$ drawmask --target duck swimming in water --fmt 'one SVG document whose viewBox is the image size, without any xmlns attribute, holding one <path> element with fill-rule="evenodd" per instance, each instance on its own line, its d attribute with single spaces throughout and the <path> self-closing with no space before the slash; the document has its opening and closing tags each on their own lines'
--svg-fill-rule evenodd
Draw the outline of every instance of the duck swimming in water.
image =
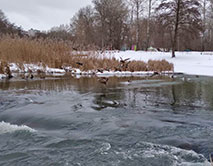
<svg viewBox="0 0 213 166">
<path fill-rule="evenodd" d="M 98 79 L 99 82 L 105 85 L 106 85 L 109 80 L 109 78 L 103 77 L 102 77 Z"/>
</svg>

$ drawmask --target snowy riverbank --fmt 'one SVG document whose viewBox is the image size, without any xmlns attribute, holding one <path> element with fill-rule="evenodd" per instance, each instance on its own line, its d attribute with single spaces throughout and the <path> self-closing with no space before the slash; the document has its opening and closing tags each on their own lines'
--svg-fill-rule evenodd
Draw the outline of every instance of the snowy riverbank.
<svg viewBox="0 0 213 166">
<path fill-rule="evenodd" d="M 171 58 L 171 53 L 159 52 L 131 51 L 108 51 L 98 55 L 101 57 L 106 57 L 111 58 L 113 57 L 119 60 L 128 58 L 131 60 L 129 61 L 138 60 L 146 62 L 150 60 L 162 60 L 164 59 L 169 62 L 174 64 L 174 73 L 182 73 L 192 75 L 213 76 L 213 52 L 176 52 L 176 58 Z M 63 75 L 67 73 L 65 72 L 70 72 L 71 74 L 78 75 L 85 75 L 83 76 L 91 75 L 95 75 L 99 77 L 103 77 L 120 76 L 118 77 L 127 76 L 135 76 L 152 75 L 154 72 L 137 71 L 133 72 L 127 71 L 104 71 L 100 72 L 96 71 L 90 71 L 84 72 L 79 69 L 68 67 L 63 68 L 65 69 L 58 69 L 46 67 L 38 64 L 24 64 L 22 69 L 12 62 L 9 66 L 12 73 L 29 73 L 30 70 L 33 73 L 37 73 L 39 69 L 41 71 L 47 75 Z M 0 79 L 5 79 L 6 75 L 0 73 Z M 172 71 L 169 71 L 165 73 L 172 73 Z"/>
<path fill-rule="evenodd" d="M 213 52 L 176 52 L 176 58 L 171 58 L 171 53 L 159 52 L 154 52 L 136 51 L 138 52 L 132 51 L 119 51 L 121 52 L 111 53 L 106 53 L 107 56 L 113 56 L 117 59 L 120 59 L 121 56 L 123 59 L 130 58 L 130 60 L 141 60 L 146 62 L 149 60 L 160 60 L 164 59 L 168 61 L 169 62 L 174 64 L 174 72 L 178 73 L 182 73 L 192 75 L 194 75 L 213 76 Z"/>
</svg>

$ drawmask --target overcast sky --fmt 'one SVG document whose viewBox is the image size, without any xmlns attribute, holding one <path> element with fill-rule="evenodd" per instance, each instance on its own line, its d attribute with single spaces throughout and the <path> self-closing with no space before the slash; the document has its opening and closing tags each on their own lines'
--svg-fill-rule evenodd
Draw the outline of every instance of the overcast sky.
<svg viewBox="0 0 213 166">
<path fill-rule="evenodd" d="M 41 30 L 48 30 L 52 27 L 54 26 L 58 26 L 61 24 L 68 24 L 73 15 L 82 7 L 84 7 L 87 5 L 92 4 L 91 1 L 93 0 L 0 0 L 0 8 L 5 14 L 9 21 L 16 24 L 17 26 L 21 26 L 23 29 L 27 30 L 31 28 Z"/>
</svg>

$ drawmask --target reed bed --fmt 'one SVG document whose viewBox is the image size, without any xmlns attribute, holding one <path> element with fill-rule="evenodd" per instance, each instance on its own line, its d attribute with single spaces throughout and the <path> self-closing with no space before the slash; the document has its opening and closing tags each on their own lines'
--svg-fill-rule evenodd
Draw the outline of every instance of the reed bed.
<svg viewBox="0 0 213 166">
<path fill-rule="evenodd" d="M 56 64 L 60 62 L 61 63 L 68 62 L 70 61 L 69 57 L 71 49 L 70 43 L 62 41 L 58 41 L 43 39 L 37 39 L 33 40 L 29 38 L 25 37 L 25 38 L 6 36 L 3 36 L 0 40 L 0 60 L 3 61 L 23 64 L 26 63 L 26 64 L 33 63 L 39 63 L 41 62 L 51 67 L 55 67 Z"/>
<path fill-rule="evenodd" d="M 128 66 L 127 69 L 127 71 L 132 71 L 130 72 L 139 71 L 148 71 L 148 68 L 147 63 L 146 63 L 142 61 L 131 61 Z"/>
<path fill-rule="evenodd" d="M 43 64 L 41 65 L 54 68 L 58 68 L 62 69 L 66 67 L 78 68 L 83 71 L 93 70 L 97 70 L 126 71 L 160 71 L 158 72 L 165 71 L 169 71 L 173 70 L 173 65 L 164 60 L 160 61 L 150 61 L 146 63 L 142 61 L 129 61 L 124 63 L 114 58 L 110 58 L 102 57 L 98 56 L 95 52 L 86 54 L 80 54 L 73 50 L 73 43 L 66 41 L 62 41 L 47 39 L 33 39 L 26 37 L 22 38 L 18 37 L 12 37 L 8 35 L 0 37 L 0 73 L 5 73 L 5 69 L 9 63 L 16 63 L 20 68 L 23 67 L 23 64 Z"/>
<path fill-rule="evenodd" d="M 169 61 L 164 60 L 158 61 L 160 60 L 149 60 L 148 63 L 148 71 L 155 71 L 159 72 L 166 71 L 172 71 L 174 70 L 174 66 L 173 64 L 168 62 Z"/>
</svg>

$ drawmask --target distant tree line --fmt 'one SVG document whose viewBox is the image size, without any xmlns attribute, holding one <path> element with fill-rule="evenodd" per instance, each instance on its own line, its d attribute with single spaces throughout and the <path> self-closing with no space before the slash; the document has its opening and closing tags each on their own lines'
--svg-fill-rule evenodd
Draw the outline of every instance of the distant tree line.
<svg viewBox="0 0 213 166">
<path fill-rule="evenodd" d="M 138 50 L 147 50 L 151 47 L 158 48 L 158 50 L 168 51 L 172 49 L 173 57 L 176 50 L 187 50 L 204 51 L 213 50 L 213 0 L 92 0 L 93 5 L 84 7 L 79 10 L 71 20 L 70 25 L 62 25 L 59 27 L 55 27 L 46 32 L 37 31 L 34 37 L 40 37 L 51 38 L 61 40 L 72 40 L 76 48 L 76 49 L 83 48 L 89 49 L 93 47 L 100 49 L 130 49 L 132 45 L 136 45 Z M 20 29 L 12 24 L 9 24 L 3 13 L 0 11 L 0 32 L 9 31 L 16 31 Z M 7 29 L 8 25 L 12 28 Z"/>
<path fill-rule="evenodd" d="M 24 35 L 24 31 L 20 28 L 22 27 L 18 27 L 8 21 L 8 20 L 2 11 L 0 9 L 0 35 L 7 34 L 16 34 L 20 36 L 23 36 Z"/>
<path fill-rule="evenodd" d="M 92 44 L 102 49 L 114 49 L 131 48 L 132 45 L 136 45 L 138 49 L 147 50 L 150 46 L 157 48 L 160 50 L 172 50 L 174 56 L 174 51 L 179 50 L 198 50 L 202 51 L 213 50 L 213 0 L 93 0 L 93 6 L 87 6 L 79 10 L 77 14 L 72 19 L 70 26 L 70 32 L 72 33 L 73 39 L 77 44 L 86 46 Z"/>
</svg>

